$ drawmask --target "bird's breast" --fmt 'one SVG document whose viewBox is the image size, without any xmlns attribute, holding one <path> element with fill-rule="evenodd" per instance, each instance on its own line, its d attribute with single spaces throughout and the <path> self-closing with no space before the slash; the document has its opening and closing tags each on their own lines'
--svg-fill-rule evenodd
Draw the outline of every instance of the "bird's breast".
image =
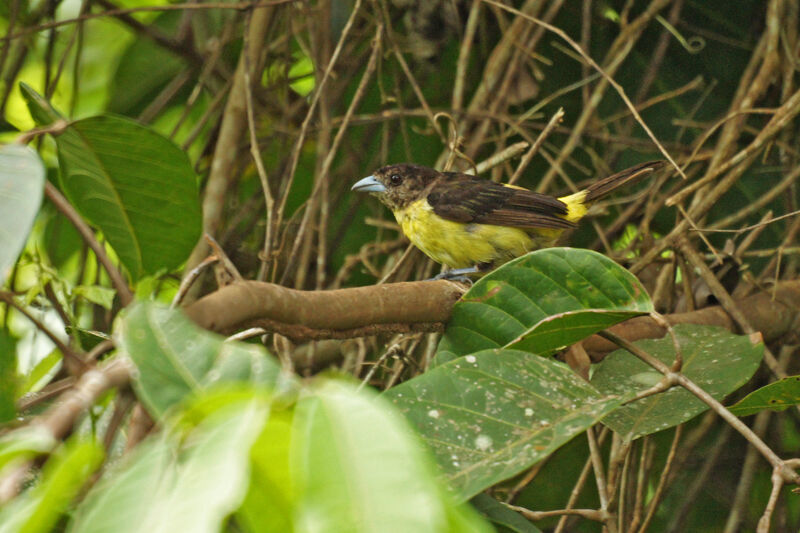
<svg viewBox="0 0 800 533">
<path fill-rule="evenodd" d="M 394 214 L 404 233 L 415 246 L 435 261 L 453 268 L 465 268 L 481 263 L 500 264 L 535 248 L 534 243 L 530 235 L 521 229 L 483 224 L 454 222 L 436 215 L 427 200 L 421 199 L 402 209 L 396 210 Z"/>
</svg>

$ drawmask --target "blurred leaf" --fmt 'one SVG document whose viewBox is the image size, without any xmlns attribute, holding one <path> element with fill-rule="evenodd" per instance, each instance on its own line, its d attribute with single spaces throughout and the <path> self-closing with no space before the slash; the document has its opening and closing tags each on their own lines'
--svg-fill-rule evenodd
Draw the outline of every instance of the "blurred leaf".
<svg viewBox="0 0 800 533">
<path fill-rule="evenodd" d="M 29 11 L 29 0 L 20 0 L 13 5 L 13 9 L 16 10 L 16 16 L 24 20 L 25 20 Z M 8 19 L 12 11 L 12 2 L 2 2 L 0 5 L 0 19 Z"/>
<path fill-rule="evenodd" d="M 800 376 L 790 376 L 769 384 L 754 391 L 732 406 L 728 407 L 730 411 L 738 416 L 746 416 L 754 414 L 766 409 L 774 411 L 782 411 L 792 406 L 800 404 Z"/>
<path fill-rule="evenodd" d="M 98 532 L 116 532 L 170 533 L 182 531 L 203 533 L 220 531 L 225 518 L 238 507 L 247 489 L 249 450 L 263 426 L 269 413 L 267 403 L 252 394 L 250 400 L 226 405 L 210 415 L 186 435 L 165 432 L 144 442 L 116 468 L 108 471 L 79 507 L 68 531 L 85 533 Z"/>
<path fill-rule="evenodd" d="M 96 286 L 78 286 L 73 289 L 73 294 L 83 298 L 89 302 L 99 305 L 104 308 L 110 310 L 112 307 L 116 291 L 108 287 Z"/>
<path fill-rule="evenodd" d="M 80 252 L 83 245 L 83 241 L 80 235 L 73 225 L 67 219 L 64 215 L 59 212 L 53 212 L 50 217 L 46 219 L 43 238 L 45 250 L 48 258 L 53 265 L 58 268 L 62 267 L 71 257 Z"/>
<path fill-rule="evenodd" d="M 717 327 L 682 324 L 674 327 L 683 356 L 682 373 L 719 401 L 748 381 L 760 364 L 763 353 L 763 343 L 746 336 L 739 336 Z M 707 405 L 682 387 L 674 387 L 669 390 L 624 406 L 607 416 L 602 422 L 629 440 L 669 428 L 687 421 L 708 409 Z M 663 375 L 624 350 L 616 350 L 597 365 L 591 379 L 591 384 L 607 394 L 629 394 L 647 389 L 659 382 Z M 673 343 L 669 335 L 661 339 L 637 341 L 636 345 L 670 366 L 675 358 Z"/>
<path fill-rule="evenodd" d="M 112 80 L 108 110 L 112 112 L 132 116 L 139 115 L 168 83 L 173 80 L 184 67 L 183 59 L 151 39 L 140 38 L 131 42 L 120 58 Z M 148 27 L 166 34 L 174 34 L 184 14 L 178 11 L 162 13 Z"/>
<path fill-rule="evenodd" d="M 498 482 L 517 474 L 544 458 L 566 442 L 598 421 L 621 404 L 624 398 L 615 394 L 601 394 L 560 362 L 517 350 L 486 350 L 451 361 L 383 393 L 402 410 L 434 452 L 440 466 L 462 499 L 469 498 Z"/>
<path fill-rule="evenodd" d="M 29 425 L 7 433 L 0 438 L 0 470 L 13 461 L 20 459 L 28 459 L 50 451 L 55 447 L 57 443 L 48 430 L 41 426 Z"/>
<path fill-rule="evenodd" d="M 101 342 L 105 340 L 109 340 L 110 336 L 100 331 L 92 330 L 70 326 L 66 326 L 65 330 L 71 337 L 76 339 L 81 348 L 86 351 L 91 350 Z"/>
<path fill-rule="evenodd" d="M 278 364 L 262 347 L 250 344 L 223 341 L 222 337 L 205 331 L 189 321 L 180 311 L 168 309 L 157 304 L 144 302 L 127 309 L 117 328 L 118 344 L 133 360 L 140 372 L 134 382 L 138 398 L 145 404 L 152 415 L 159 418 L 171 407 L 192 393 L 218 383 L 233 382 L 250 382 L 280 388 L 291 385 L 291 378 L 283 375 Z"/>
<path fill-rule="evenodd" d="M 651 312 L 652 305 L 641 283 L 631 274 L 608 258 L 594 251 L 566 248 L 549 248 L 532 252 L 510 262 L 479 280 L 454 307 L 452 317 L 437 352 L 438 362 L 489 348 L 513 348 L 543 355 L 549 355 L 590 335 L 629 318 Z"/>
<path fill-rule="evenodd" d="M 174 269 L 185 261 L 200 235 L 201 218 L 196 177 L 185 153 L 163 136 L 132 121 L 111 116 L 98 116 L 74 122 L 63 134 L 57 137 L 62 187 L 69 200 L 88 221 L 101 229 L 134 280 L 163 269 Z"/>
<path fill-rule="evenodd" d="M 53 377 L 57 372 L 62 361 L 63 355 L 58 349 L 53 349 L 49 354 L 36 364 L 27 377 L 22 386 L 21 394 L 25 394 L 38 391 L 46 385 Z"/>
<path fill-rule="evenodd" d="M 237 514 L 237 518 L 244 530 L 256 533 L 271 531 L 293 531 L 294 505 L 298 500 L 298 496 L 293 486 L 289 463 L 290 451 L 292 440 L 292 425 L 293 411 L 275 409 L 271 414 L 261 434 L 251 450 L 251 466 L 250 487 L 243 503 Z"/>
<path fill-rule="evenodd" d="M 13 420 L 16 415 L 16 411 L 15 402 L 16 402 L 17 378 L 16 340 L 8 334 L 6 330 L 0 330 L 0 424 Z"/>
<path fill-rule="evenodd" d="M 481 493 L 472 498 L 470 502 L 480 513 L 494 524 L 514 533 L 541 533 L 541 530 L 532 523 L 517 512 L 507 507 L 492 497 L 487 494 Z"/>
<path fill-rule="evenodd" d="M 302 398 L 296 406 L 290 464 L 298 499 L 294 530 L 324 532 L 429 531 L 433 532 L 490 531 L 488 525 L 466 505 L 455 506 L 451 496 L 436 480 L 435 469 L 403 419 L 385 400 L 340 382 L 324 381 L 309 395 Z"/>
<path fill-rule="evenodd" d="M 28 147 L 16 144 L 0 146 L 0 286 L 4 283 L 10 269 L 15 262 L 26 241 L 41 203 L 45 177 L 45 169 L 37 153 Z"/>
<path fill-rule="evenodd" d="M 288 74 L 289 79 L 294 81 L 290 82 L 290 86 L 295 92 L 304 97 L 309 95 L 314 89 L 315 85 L 314 68 L 312 60 L 305 54 L 299 52 L 295 54 L 296 59 L 289 69 Z"/>
<path fill-rule="evenodd" d="M 104 452 L 100 444 L 92 440 L 78 440 L 72 439 L 64 444 L 52 455 L 43 468 L 42 479 L 34 486 L 15 499 L 0 511 L 0 532 L 31 533 L 38 532 L 47 533 L 51 532 L 59 519 L 91 475 L 102 463 Z"/>
</svg>

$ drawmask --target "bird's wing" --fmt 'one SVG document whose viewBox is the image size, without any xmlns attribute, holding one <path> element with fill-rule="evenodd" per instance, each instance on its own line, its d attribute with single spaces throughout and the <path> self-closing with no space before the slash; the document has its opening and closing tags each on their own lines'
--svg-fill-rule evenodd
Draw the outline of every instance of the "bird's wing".
<svg viewBox="0 0 800 533">
<path fill-rule="evenodd" d="M 567 205 L 553 197 L 532 192 L 525 189 L 505 186 L 486 180 L 463 174 L 447 173 L 434 182 L 428 190 L 426 197 L 435 214 L 452 221 L 467 223 L 476 223 L 523 228 L 540 228 L 567 229 L 575 227 L 574 223 L 568 221 L 560 217 L 567 214 Z"/>
</svg>

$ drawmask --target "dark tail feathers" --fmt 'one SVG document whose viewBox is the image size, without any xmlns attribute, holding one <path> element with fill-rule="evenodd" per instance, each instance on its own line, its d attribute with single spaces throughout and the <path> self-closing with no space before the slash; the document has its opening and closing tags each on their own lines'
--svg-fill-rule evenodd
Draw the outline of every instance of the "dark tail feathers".
<svg viewBox="0 0 800 533">
<path fill-rule="evenodd" d="M 662 160 L 658 160 L 639 164 L 617 173 L 594 183 L 586 189 L 587 193 L 585 200 L 588 203 L 602 197 L 621 186 L 637 180 L 663 167 L 667 162 Z"/>
</svg>

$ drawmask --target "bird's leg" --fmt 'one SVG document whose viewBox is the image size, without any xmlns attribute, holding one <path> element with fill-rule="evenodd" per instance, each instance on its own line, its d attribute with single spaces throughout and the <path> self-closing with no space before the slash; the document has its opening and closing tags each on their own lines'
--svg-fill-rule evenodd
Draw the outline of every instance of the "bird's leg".
<svg viewBox="0 0 800 533">
<path fill-rule="evenodd" d="M 454 281 L 459 281 L 469 283 L 470 285 L 474 282 L 466 275 L 485 272 L 489 270 L 493 267 L 492 263 L 480 263 L 472 267 L 447 270 L 429 279 L 431 281 L 444 279 Z"/>
<path fill-rule="evenodd" d="M 478 266 L 464 268 L 447 270 L 429 279 L 431 281 L 441 280 L 444 279 L 454 281 L 461 281 L 472 282 L 466 275 L 480 272 Z"/>
</svg>

